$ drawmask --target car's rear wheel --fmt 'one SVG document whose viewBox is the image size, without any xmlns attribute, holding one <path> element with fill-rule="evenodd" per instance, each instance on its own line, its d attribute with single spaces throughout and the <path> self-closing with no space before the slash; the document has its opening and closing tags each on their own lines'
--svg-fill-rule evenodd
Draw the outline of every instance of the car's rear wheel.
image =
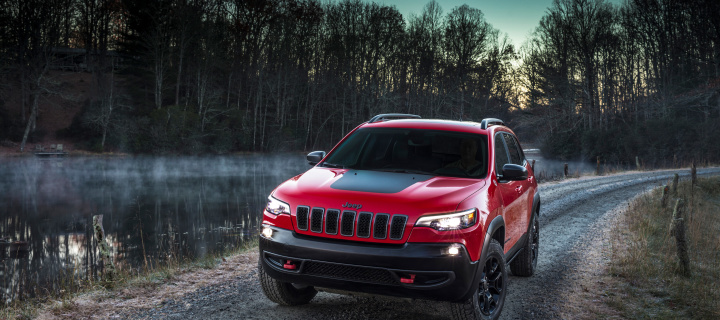
<svg viewBox="0 0 720 320">
<path fill-rule="evenodd" d="M 310 286 L 300 286 L 290 283 L 279 281 L 269 276 L 265 271 L 261 263 L 258 266 L 259 280 L 263 291 L 266 297 L 277 304 L 288 306 L 305 304 L 311 301 L 317 293 L 314 287 Z"/>
<path fill-rule="evenodd" d="M 483 268 L 479 285 L 477 291 L 468 299 L 460 303 L 451 303 L 453 318 L 461 320 L 472 319 L 498 319 L 502 310 L 507 291 L 508 278 L 505 260 L 502 247 L 496 240 L 492 239 L 488 247 L 487 255 L 482 267 Z"/>
<path fill-rule="evenodd" d="M 509 264 L 513 275 L 520 276 L 532 276 L 534 273 L 536 268 L 539 248 L 539 222 L 536 214 L 532 215 L 531 225 L 528 233 L 527 240 L 522 252 Z"/>
</svg>

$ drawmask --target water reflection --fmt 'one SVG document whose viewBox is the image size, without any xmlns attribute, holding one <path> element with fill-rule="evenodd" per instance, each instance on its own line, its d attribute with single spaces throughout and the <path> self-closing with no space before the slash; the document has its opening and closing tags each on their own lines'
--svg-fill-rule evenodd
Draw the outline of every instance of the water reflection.
<svg viewBox="0 0 720 320">
<path fill-rule="evenodd" d="M 136 268 L 167 260 L 201 256 L 209 252 L 239 245 L 256 231 L 267 196 L 275 185 L 309 168 L 302 155 L 289 155 L 204 158 L 72 158 L 60 160 L 20 159 L 1 159 L 0 165 L 0 301 L 7 303 L 15 299 L 58 290 L 79 280 L 96 277 L 98 273 L 97 245 L 92 234 L 92 215 L 104 214 L 104 226 L 118 268 Z"/>
</svg>

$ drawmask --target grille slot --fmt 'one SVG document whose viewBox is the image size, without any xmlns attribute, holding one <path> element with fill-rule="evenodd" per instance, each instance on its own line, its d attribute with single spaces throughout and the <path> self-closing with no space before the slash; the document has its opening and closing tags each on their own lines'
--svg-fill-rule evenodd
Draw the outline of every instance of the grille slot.
<svg viewBox="0 0 720 320">
<path fill-rule="evenodd" d="M 393 240 L 397 240 L 402 239 L 406 221 L 407 221 L 407 216 L 401 215 L 393 215 L 392 220 L 390 228 L 390 239 Z"/>
<path fill-rule="evenodd" d="M 323 208 L 313 208 L 311 213 L 310 220 L 311 220 L 310 224 L 311 231 L 314 232 L 318 233 L 322 232 L 322 222 L 324 210 Z"/>
<path fill-rule="evenodd" d="M 341 228 L 341 235 L 346 236 L 353 236 L 354 232 L 355 212 L 353 211 L 345 211 L 342 213 Z"/>
<path fill-rule="evenodd" d="M 302 272 L 309 275 L 332 278 L 354 281 L 359 282 L 382 284 L 388 284 L 395 285 L 396 282 L 390 272 L 386 270 L 372 268 L 329 263 L 314 261 L 305 261 Z"/>
<path fill-rule="evenodd" d="M 308 230 L 308 223 L 309 207 L 303 206 L 298 206 L 297 208 L 296 223 L 299 230 L 303 230 L 304 231 Z"/>
<path fill-rule="evenodd" d="M 372 233 L 372 238 L 380 240 L 386 239 L 395 240 L 401 240 L 404 234 L 405 226 L 408 220 L 408 216 L 404 215 L 393 215 L 386 213 L 358 212 L 350 210 L 342 211 L 338 209 L 328 209 L 317 207 L 301 206 L 297 206 L 296 215 L 296 224 L 298 230 L 307 231 L 311 231 L 315 233 L 323 233 L 329 235 L 341 235 L 347 237 L 370 238 Z"/>
<path fill-rule="evenodd" d="M 373 214 L 369 212 L 361 212 L 358 217 L 357 228 L 357 236 L 360 237 L 367 238 L 370 236 L 371 226 Z"/>
<path fill-rule="evenodd" d="M 373 232 L 373 237 L 376 239 L 383 239 L 387 238 L 387 225 L 389 221 L 389 215 L 384 213 L 376 214 L 374 223 Z"/>
<path fill-rule="evenodd" d="M 325 226 L 325 231 L 327 234 L 331 234 L 333 235 L 337 234 L 338 230 L 338 223 L 340 216 L 340 211 L 336 209 L 329 209 L 326 211 Z"/>
</svg>

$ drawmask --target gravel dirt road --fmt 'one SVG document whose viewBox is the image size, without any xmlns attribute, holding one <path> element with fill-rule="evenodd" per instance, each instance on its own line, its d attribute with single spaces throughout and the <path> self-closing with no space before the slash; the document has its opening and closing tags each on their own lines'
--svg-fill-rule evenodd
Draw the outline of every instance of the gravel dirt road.
<svg viewBox="0 0 720 320">
<path fill-rule="evenodd" d="M 509 290 L 501 319 L 535 319 L 572 318 L 585 307 L 576 305 L 588 300 L 575 298 L 583 295 L 592 297 L 603 293 L 592 291 L 592 284 L 600 281 L 594 278 L 606 265 L 607 259 L 609 230 L 612 224 L 622 212 L 632 198 L 666 182 L 677 172 L 683 178 L 689 177 L 689 170 L 634 172 L 602 177 L 590 177 L 540 185 L 542 200 L 540 223 L 541 236 L 538 268 L 535 275 L 528 278 L 511 276 Z M 235 280 L 202 287 L 195 291 L 178 298 L 167 300 L 152 309 L 138 310 L 116 316 L 124 318 L 165 319 L 450 319 L 450 313 L 446 304 L 432 301 L 410 300 L 372 296 L 351 296 L 320 292 L 310 304 L 292 308 L 278 306 L 266 299 L 261 291 L 254 266 L 246 266 L 245 272 L 238 272 Z M 720 168 L 698 170 L 698 175 L 720 175 Z M 247 261 L 254 262 L 258 253 L 251 253 Z"/>
</svg>

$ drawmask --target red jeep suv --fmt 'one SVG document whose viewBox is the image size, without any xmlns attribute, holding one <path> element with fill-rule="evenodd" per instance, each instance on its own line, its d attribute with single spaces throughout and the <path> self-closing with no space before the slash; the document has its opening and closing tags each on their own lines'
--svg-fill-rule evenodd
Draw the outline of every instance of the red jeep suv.
<svg viewBox="0 0 720 320">
<path fill-rule="evenodd" d="M 540 199 L 533 173 L 513 132 L 499 119 L 486 119 L 476 122 L 423 119 L 415 115 L 382 113 L 348 133 L 328 154 L 318 150 L 306 156 L 313 168 L 281 184 L 270 194 L 264 214 L 259 244 L 259 278 L 264 293 L 271 300 L 282 305 L 307 304 L 317 293 L 315 287 L 414 298 L 450 301 L 455 319 L 493 319 L 499 317 L 507 294 L 508 266 L 514 275 L 531 276 L 535 270 L 538 252 Z"/>
</svg>

